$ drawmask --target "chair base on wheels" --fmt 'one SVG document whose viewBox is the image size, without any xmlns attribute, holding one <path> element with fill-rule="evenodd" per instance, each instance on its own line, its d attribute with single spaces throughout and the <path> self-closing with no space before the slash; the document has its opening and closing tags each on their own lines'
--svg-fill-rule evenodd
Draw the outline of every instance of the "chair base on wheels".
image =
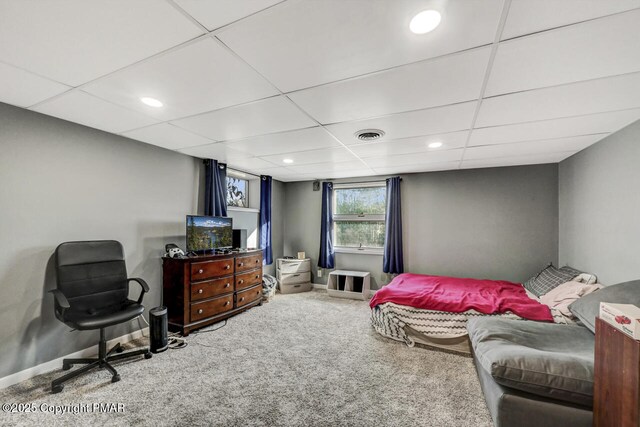
<svg viewBox="0 0 640 427">
<path fill-rule="evenodd" d="M 106 350 L 106 341 L 104 328 L 100 328 L 100 332 L 99 353 L 97 358 L 77 358 L 63 359 L 63 364 L 62 369 L 65 371 L 69 370 L 74 365 L 86 365 L 78 369 L 52 381 L 51 388 L 51 393 L 58 393 L 63 390 L 65 382 L 96 368 L 107 369 L 112 375 L 111 382 L 119 382 L 120 376 L 114 368 L 109 362 L 128 358 L 143 355 L 145 359 L 151 358 L 152 354 L 147 347 L 127 352 L 123 352 L 122 346 L 118 343 L 109 351 Z"/>
</svg>

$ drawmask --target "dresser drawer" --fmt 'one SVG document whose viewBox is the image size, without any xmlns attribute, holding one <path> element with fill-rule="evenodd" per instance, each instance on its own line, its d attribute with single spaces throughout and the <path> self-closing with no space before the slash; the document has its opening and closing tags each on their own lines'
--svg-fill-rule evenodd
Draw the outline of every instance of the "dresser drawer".
<svg viewBox="0 0 640 427">
<path fill-rule="evenodd" d="M 257 300 L 261 298 L 262 292 L 262 286 L 256 286 L 251 288 L 238 292 L 236 296 L 236 307 L 241 307 Z"/>
<path fill-rule="evenodd" d="M 308 259 L 298 260 L 300 259 L 278 259 L 278 268 L 281 273 L 286 274 L 297 273 L 310 272 L 310 260 Z"/>
<path fill-rule="evenodd" d="M 207 281 L 195 283 L 191 283 L 191 300 L 194 301 L 201 300 L 228 293 L 232 293 L 234 290 L 234 276 L 228 276 L 228 277 Z"/>
<path fill-rule="evenodd" d="M 233 274 L 234 270 L 234 261 L 232 257 L 228 259 L 200 262 L 195 262 L 191 264 L 191 281 L 199 281 Z"/>
<path fill-rule="evenodd" d="M 254 255 L 252 256 L 238 257 L 235 262 L 236 266 L 236 272 L 241 272 L 251 270 L 262 266 L 262 255 Z"/>
<path fill-rule="evenodd" d="M 240 274 L 236 274 L 235 287 L 236 285 L 236 291 L 250 287 L 262 283 L 262 268 L 249 272 Z"/>
<path fill-rule="evenodd" d="M 209 300 L 204 301 L 191 304 L 190 317 L 191 322 L 202 320 L 233 309 L 233 293 L 228 295 Z"/>
<path fill-rule="evenodd" d="M 311 276 L 310 272 L 302 273 L 283 274 L 283 273 L 277 271 L 277 277 L 278 281 L 282 284 L 290 284 L 307 283 L 311 281 Z"/>
</svg>

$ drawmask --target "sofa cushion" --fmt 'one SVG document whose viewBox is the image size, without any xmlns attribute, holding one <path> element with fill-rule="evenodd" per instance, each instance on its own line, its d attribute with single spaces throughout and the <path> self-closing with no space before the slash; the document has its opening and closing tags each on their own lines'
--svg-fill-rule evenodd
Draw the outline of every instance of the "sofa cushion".
<svg viewBox="0 0 640 427">
<path fill-rule="evenodd" d="M 551 264 L 536 275 L 529 279 L 523 286 L 538 297 L 543 295 L 562 284 L 570 281 L 575 277 L 580 274 L 580 272 L 569 267 L 565 267 L 558 269 Z"/>
<path fill-rule="evenodd" d="M 593 399 L 594 343 L 594 335 L 587 329 L 581 326 L 554 324 L 488 317 L 470 319 L 467 326 L 475 357 L 498 384 L 544 397 L 590 407 Z"/>
<path fill-rule="evenodd" d="M 621 283 L 605 287 L 598 291 L 581 298 L 569 305 L 569 310 L 588 328 L 595 334 L 595 319 L 599 314 L 600 302 L 604 302 L 630 304 L 640 306 L 640 280 Z"/>
</svg>

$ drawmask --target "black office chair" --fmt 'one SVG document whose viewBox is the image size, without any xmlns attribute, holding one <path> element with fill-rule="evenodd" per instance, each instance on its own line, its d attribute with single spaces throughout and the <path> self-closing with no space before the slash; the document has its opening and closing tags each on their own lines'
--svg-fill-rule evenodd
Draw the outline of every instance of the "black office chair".
<svg viewBox="0 0 640 427">
<path fill-rule="evenodd" d="M 62 392 L 65 382 L 95 368 L 106 368 L 112 375 L 112 382 L 120 381 L 120 376 L 109 362 L 141 355 L 147 359 L 152 357 L 148 348 L 122 353 L 123 349 L 119 343 L 107 352 L 105 332 L 106 327 L 129 321 L 141 315 L 145 309 L 141 304 L 145 293 L 149 291 L 147 283 L 139 278 L 127 278 L 123 247 L 118 241 L 81 241 L 63 243 L 57 247 L 55 254 L 56 259 L 57 289 L 51 291 L 55 298 L 55 315 L 62 322 L 74 329 L 81 330 L 91 330 L 100 329 L 99 353 L 97 358 L 63 359 L 63 370 L 69 370 L 73 365 L 80 364 L 87 365 L 53 381 L 51 385 L 52 393 Z M 137 301 L 128 300 L 129 281 L 135 281 L 143 288 Z"/>
</svg>

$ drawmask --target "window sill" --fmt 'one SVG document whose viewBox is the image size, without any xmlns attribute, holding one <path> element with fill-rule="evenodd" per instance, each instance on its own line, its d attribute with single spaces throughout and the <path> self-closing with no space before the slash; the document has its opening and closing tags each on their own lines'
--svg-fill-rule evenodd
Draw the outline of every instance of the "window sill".
<svg viewBox="0 0 640 427">
<path fill-rule="evenodd" d="M 363 249 L 344 247 L 334 247 L 334 252 L 337 253 L 359 254 L 362 255 L 372 255 L 383 256 L 383 249 Z"/>
<path fill-rule="evenodd" d="M 247 212 L 258 213 L 260 212 L 259 209 L 253 208 L 247 208 L 241 207 L 229 206 L 228 205 L 227 210 L 230 211 Z"/>
</svg>

